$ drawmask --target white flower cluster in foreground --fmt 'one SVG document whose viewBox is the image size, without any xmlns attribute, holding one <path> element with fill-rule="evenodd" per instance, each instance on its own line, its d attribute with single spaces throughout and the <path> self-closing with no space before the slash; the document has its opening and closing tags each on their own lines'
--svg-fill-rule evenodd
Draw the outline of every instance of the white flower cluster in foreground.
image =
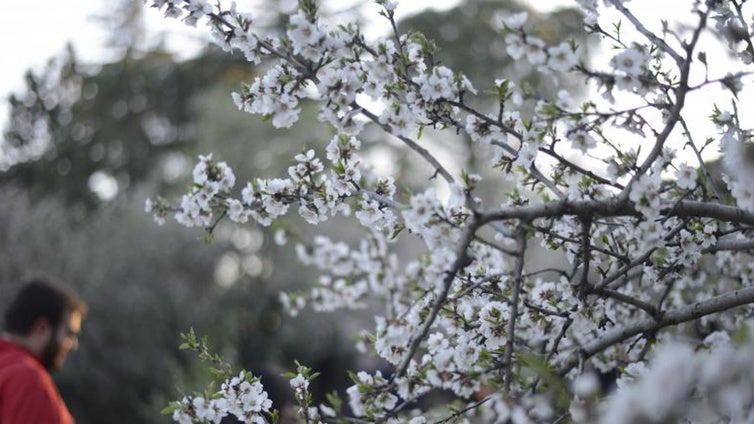
<svg viewBox="0 0 754 424">
<path fill-rule="evenodd" d="M 744 423 L 754 421 L 754 389 L 750 383 L 754 377 L 753 361 L 754 347 L 751 337 L 743 345 L 731 343 L 727 333 L 718 332 L 710 334 L 695 352 L 690 345 L 675 343 L 666 344 L 656 351 L 649 366 L 639 363 L 632 364 L 633 373 L 627 372 L 618 382 L 619 388 L 616 394 L 609 397 L 602 413 L 601 422 L 625 424 L 644 422 L 727 422 Z"/>
<path fill-rule="evenodd" d="M 328 25 L 311 0 L 302 0 L 281 34 L 266 34 L 254 26 L 253 16 L 203 0 L 151 0 L 167 17 L 182 19 L 191 26 L 205 21 L 217 42 L 228 51 L 240 51 L 251 64 L 265 63 L 264 72 L 232 96 L 239 109 L 266 117 L 278 128 L 296 124 L 303 103 L 313 103 L 335 134 L 325 149 L 307 148 L 296 155 L 286 177 L 251 180 L 238 192 L 231 168 L 209 155 L 200 157 L 191 189 L 176 206 L 162 198 L 148 201 L 146 208 L 162 223 L 171 213 L 181 224 L 212 229 L 225 217 L 239 224 L 270 225 L 293 209 L 313 226 L 336 216 L 360 224 L 364 236 L 354 245 L 323 235 L 295 246 L 299 259 L 319 273 L 308 292 L 281 294 L 281 302 L 294 314 L 308 306 L 321 312 L 381 305 L 372 330 L 363 332 L 358 344 L 390 365 L 386 371 L 356 371 L 345 399 L 313 407 L 307 384 L 313 374 L 304 367 L 290 377 L 302 420 L 308 422 L 358 421 L 397 422 L 469 421 L 521 423 L 575 421 L 658 423 L 679 418 L 693 422 L 750 421 L 754 392 L 747 386 L 754 363 L 750 336 L 732 345 L 724 341 L 740 332 L 754 301 L 754 197 L 750 133 L 738 112 L 754 107 L 741 90 L 752 82 L 752 6 L 736 0 L 679 3 L 678 10 L 689 11 L 692 24 L 657 23 L 662 30 L 653 33 L 621 0 L 580 0 L 589 36 L 608 40 L 615 49 L 607 63 L 588 63 L 574 40 L 549 44 L 528 27 L 526 12 L 504 17 L 500 37 L 511 60 L 524 61 L 559 89 L 540 94 L 523 82 L 498 79 L 477 91 L 465 76 L 436 62 L 432 47 L 420 35 L 397 33 L 394 2 L 376 1 L 394 32 L 386 39 L 367 40 L 355 24 Z M 226 412 L 250 423 L 275 418 L 260 387 L 243 375 L 212 396 L 187 397 L 175 407 L 174 418 L 184 422 L 215 422 Z M 360 155 L 366 127 L 380 128 L 433 169 L 426 186 L 408 193 L 400 179 L 373 176 Z M 429 127 L 459 133 L 492 160 L 454 176 L 442 159 L 441 147 L 417 138 Z M 565 78 L 581 77 L 597 88 L 592 99 L 577 99 L 562 87 Z M 740 59 L 740 70 L 708 62 L 701 44 L 712 42 L 711 48 Z M 395 240 L 420 239 L 426 249 L 412 257 L 398 256 Z M 617 392 L 602 392 L 595 373 L 619 375 Z M 712 130 L 699 127 L 691 103 L 707 109 Z M 482 184 L 508 187 L 504 199 L 490 199 Z M 723 176 L 719 178 L 706 160 L 717 152 L 723 156 Z M 623 25 L 613 25 L 600 16 L 606 7 L 622 15 Z M 425 400 L 439 391 L 453 399 L 439 406 Z M 534 261 L 534 250 L 553 251 L 552 260 Z M 706 91 L 717 87 L 713 105 Z M 443 185 L 449 195 L 445 200 L 437 194 Z"/>
<path fill-rule="evenodd" d="M 207 398 L 200 396 L 188 396 L 183 398 L 180 403 L 181 408 L 174 411 L 172 416 L 175 421 L 184 424 L 191 424 L 197 421 L 219 423 L 222 418 L 230 414 L 242 421 L 248 423 L 267 423 L 266 414 L 269 414 L 272 403 L 258 379 L 243 370 L 238 376 L 229 379 L 223 383 L 219 391 L 213 394 L 212 398 Z"/>
</svg>

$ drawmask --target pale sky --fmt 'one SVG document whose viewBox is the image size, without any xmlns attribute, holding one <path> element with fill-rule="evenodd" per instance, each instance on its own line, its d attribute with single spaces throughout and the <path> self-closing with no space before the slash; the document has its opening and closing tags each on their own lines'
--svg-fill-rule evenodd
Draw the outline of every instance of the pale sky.
<svg viewBox="0 0 754 424">
<path fill-rule="evenodd" d="M 68 40 L 74 43 L 84 58 L 96 59 L 101 52 L 96 42 L 101 36 L 92 23 L 87 21 L 87 11 L 98 9 L 103 0 L 78 0 L 67 2 L 48 0 L 2 0 L 3 11 L 0 15 L 0 49 L 3 59 L 0 68 L 0 124 L 5 122 L 7 113 L 6 100 L 9 94 L 23 88 L 23 75 L 28 67 L 42 67 L 48 58 L 63 50 Z"/>
</svg>

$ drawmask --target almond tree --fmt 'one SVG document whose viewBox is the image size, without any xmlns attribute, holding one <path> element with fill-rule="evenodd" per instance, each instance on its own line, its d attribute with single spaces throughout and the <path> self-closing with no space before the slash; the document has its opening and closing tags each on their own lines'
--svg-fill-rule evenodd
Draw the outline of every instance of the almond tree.
<svg viewBox="0 0 754 424">
<path fill-rule="evenodd" d="M 593 97 L 574 100 L 565 89 L 542 93 L 503 78 L 478 91 L 465 76 L 436 62 L 433 44 L 419 33 L 398 33 L 394 1 L 376 0 L 382 17 L 393 31 L 389 37 L 371 40 L 354 24 L 330 22 L 318 16 L 315 1 L 301 0 L 282 35 L 259 33 L 250 14 L 203 0 L 152 0 L 151 6 L 190 25 L 206 24 L 217 43 L 228 51 L 241 51 L 251 64 L 270 59 L 274 64 L 232 96 L 239 109 L 266 117 L 277 128 L 296 124 L 302 102 L 318 103 L 320 120 L 333 126 L 333 136 L 324 152 L 304 148 L 294 159 L 287 176 L 238 184 L 229 165 L 210 154 L 198 158 L 191 190 L 176 204 L 160 197 L 146 202 L 159 223 L 172 215 L 180 224 L 212 230 L 223 219 L 242 225 L 271 225 L 293 209 L 312 226 L 337 217 L 359 222 L 364 238 L 355 247 L 324 235 L 296 246 L 300 260 L 320 273 L 309 292 L 283 294 L 280 299 L 292 314 L 307 306 L 319 311 L 362 308 L 369 301 L 381 304 L 374 328 L 361 334 L 361 345 L 390 364 L 389 372 L 355 371 L 345 401 L 333 396 L 328 404 L 314 405 L 307 384 L 317 374 L 302 364 L 289 377 L 304 422 L 439 422 L 477 420 L 484 422 L 665 422 L 671 419 L 744 422 L 753 419 L 754 391 L 749 387 L 754 346 L 745 324 L 753 301 L 750 225 L 754 225 L 754 192 L 748 184 L 754 171 L 746 143 L 750 135 L 739 112 L 749 99 L 738 95 L 752 75 L 747 68 L 754 58 L 750 7 L 744 0 L 688 1 L 679 9 L 693 17 L 692 23 L 641 20 L 624 0 L 580 0 L 586 31 L 614 47 L 605 63 L 587 63 L 575 41 L 551 45 L 527 31 L 526 13 L 503 17 L 500 37 L 513 60 L 527 61 L 556 84 L 566 76 L 580 76 L 593 87 Z M 257 377 L 243 370 L 238 374 L 191 333 L 184 344 L 216 364 L 226 379 L 220 389 L 182 398 L 168 409 L 177 422 L 217 422 L 229 413 L 246 422 L 266 422 L 278 419 Z M 377 127 L 432 166 L 425 190 L 404 195 L 399 181 L 380 175 L 359 155 L 365 128 Z M 473 169 L 452 173 L 432 142 L 420 136 L 430 130 L 464 133 L 488 152 L 492 172 Z M 502 205 L 477 196 L 476 187 L 490 177 L 512 184 Z M 395 240 L 419 238 L 426 248 L 411 259 L 395 254 Z M 596 373 L 618 371 L 618 392 L 603 397 Z M 738 68 L 708 61 L 702 42 L 737 59 Z M 529 252 L 537 245 L 563 254 L 564 262 L 533 260 Z M 436 406 L 421 401 L 426 394 L 438 389 L 452 394 L 455 401 Z M 704 160 L 723 152 L 723 177 Z M 692 106 L 704 108 L 711 126 L 699 126 Z M 606 11 L 621 16 L 614 22 L 601 16 Z"/>
</svg>

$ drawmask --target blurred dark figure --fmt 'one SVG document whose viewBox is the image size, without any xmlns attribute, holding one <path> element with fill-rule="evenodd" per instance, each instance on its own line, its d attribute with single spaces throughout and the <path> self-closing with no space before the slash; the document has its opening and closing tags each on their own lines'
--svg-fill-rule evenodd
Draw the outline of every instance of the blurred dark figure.
<svg viewBox="0 0 754 424">
<path fill-rule="evenodd" d="M 5 331 L 0 338 L 0 424 L 40 423 L 53 424 L 71 424 L 75 423 L 50 375 L 51 372 L 62 367 L 69 352 L 78 348 L 78 335 L 87 306 L 73 294 L 50 282 L 39 280 L 25 284 L 10 305 L 5 315 Z"/>
</svg>

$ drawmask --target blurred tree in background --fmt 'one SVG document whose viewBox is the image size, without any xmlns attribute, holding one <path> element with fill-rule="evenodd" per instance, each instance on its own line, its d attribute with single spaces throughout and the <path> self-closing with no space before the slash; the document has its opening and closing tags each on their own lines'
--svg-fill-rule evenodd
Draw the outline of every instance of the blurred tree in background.
<svg viewBox="0 0 754 424">
<path fill-rule="evenodd" d="M 150 181 L 158 186 L 170 180 L 170 176 L 150 175 L 150 170 L 161 168 L 170 157 L 169 153 L 184 151 L 196 140 L 195 129 L 190 123 L 193 115 L 190 109 L 191 101 L 212 79 L 218 79 L 241 64 L 208 53 L 201 58 L 176 65 L 170 54 L 157 50 L 138 58 L 127 56 L 121 60 L 92 70 L 78 63 L 73 50 L 69 49 L 63 56 L 52 62 L 43 75 L 26 74 L 27 91 L 19 97 L 10 97 L 11 113 L 2 152 L 12 164 L 0 177 L 1 182 L 12 181 L 28 190 L 36 198 L 51 195 L 62 196 L 69 205 L 89 209 L 134 184 Z"/>
<path fill-rule="evenodd" d="M 345 386 L 352 356 L 351 330 L 335 318 L 312 314 L 286 321 L 277 300 L 277 292 L 299 288 L 312 280 L 288 250 L 276 248 L 270 229 L 218 227 L 214 242 L 196 250 L 196 235 L 173 225 L 156 228 L 143 211 L 143 198 L 155 193 L 179 193 L 196 155 L 211 152 L 249 175 L 236 175 L 240 181 L 285 173 L 291 153 L 302 144 L 322 147 L 332 134 L 316 120 L 317 110 L 304 108 L 301 120 L 308 122 L 283 133 L 254 117 L 237 110 L 227 94 L 257 71 L 209 46 L 193 60 L 177 61 L 159 42 L 147 49 L 139 48 L 145 37 L 140 1 L 122 1 L 112 14 L 100 18 L 114 32 L 108 42 L 117 61 L 95 65 L 79 63 L 72 47 L 53 61 L 42 73 L 27 73 L 25 91 L 9 98 L 10 112 L 0 149 L 0 225 L 0 293 L 11 293 L 24 279 L 42 272 L 67 281 L 90 305 L 79 351 L 58 378 L 62 394 L 80 423 L 166 422 L 158 412 L 175 393 L 175 386 L 200 386 L 205 377 L 194 360 L 178 352 L 178 333 L 192 327 L 200 334 L 208 334 L 215 349 L 247 369 L 266 369 L 272 378 L 298 358 L 332 380 L 319 380 L 318 394 Z M 548 79 L 509 61 L 495 28 L 494 16 L 502 10 L 521 10 L 515 2 L 470 0 L 447 12 L 428 11 L 409 18 L 405 24 L 441 41 L 446 50 L 438 52 L 438 60 L 465 73 L 483 90 L 485 81 L 511 73 L 528 73 L 530 84 L 548 84 Z M 367 145 L 363 155 L 398 167 L 397 174 L 406 179 L 417 178 L 416 164 L 396 146 L 394 151 Z M 573 11 L 562 11 L 551 17 L 533 15 L 552 38 L 564 38 L 577 32 Z M 463 152 L 448 151 L 460 158 L 456 166 L 478 159 L 470 146 Z M 266 24 L 282 26 L 275 7 L 269 7 Z M 305 240 L 307 229 L 295 230 L 295 221 L 289 231 Z M 471 36 L 486 40 L 469 50 Z M 8 295 L 0 296 L 0 308 L 4 308 Z M 331 13 L 359 13 L 351 8 Z M 348 228 L 342 228 L 341 238 L 349 238 Z M 479 16 L 491 18 L 491 22 L 478 22 Z"/>
<path fill-rule="evenodd" d="M 498 30 L 502 28 L 502 18 L 513 13 L 526 10 L 533 34 L 550 43 L 574 37 L 583 42 L 578 36 L 582 28 L 582 19 L 579 11 L 575 9 L 559 9 L 550 14 L 537 13 L 523 4 L 510 1 L 484 0 L 464 2 L 450 9 L 442 11 L 428 10 L 408 18 L 399 23 L 399 32 L 418 31 L 441 47 L 436 55 L 439 63 L 465 74 L 479 90 L 490 90 L 495 78 L 525 79 L 532 85 L 551 84 L 546 75 L 540 74 L 526 61 L 513 61 L 505 51 L 505 44 Z M 570 89 L 577 89 L 572 84 Z"/>
<path fill-rule="evenodd" d="M 176 327 L 193 326 L 208 331 L 222 330 L 216 334 L 225 334 L 214 310 L 222 302 L 224 294 L 212 283 L 214 260 L 224 247 L 220 242 L 189 253 L 187 247 L 197 240 L 168 228 L 145 232 L 135 229 L 148 223 L 130 201 L 123 199 L 90 215 L 87 223 L 71 226 L 63 201 L 52 197 L 32 202 L 27 194 L 17 189 L 6 187 L 0 190 L 0 218 L 5 223 L 0 234 L 0 276 L 4 293 L 11 293 L 26 279 L 41 271 L 61 279 L 71 286 L 89 303 L 90 311 L 81 340 L 81 350 L 69 362 L 59 377 L 60 386 L 71 409 L 81 422 L 122 422 L 147 421 L 148 414 L 141 416 L 136 408 L 161 390 L 169 389 L 181 368 L 187 369 L 187 360 L 175 351 Z M 8 297 L 2 296 L 3 308 Z"/>
</svg>

